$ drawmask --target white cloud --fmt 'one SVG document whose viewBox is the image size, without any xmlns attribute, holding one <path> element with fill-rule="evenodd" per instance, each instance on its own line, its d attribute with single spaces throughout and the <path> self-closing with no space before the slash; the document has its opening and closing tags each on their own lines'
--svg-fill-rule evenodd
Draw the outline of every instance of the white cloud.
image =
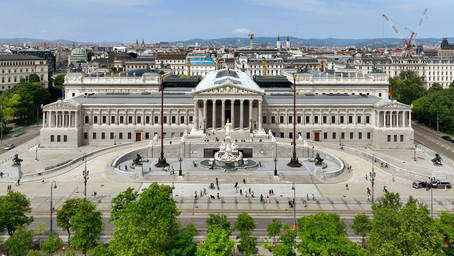
<svg viewBox="0 0 454 256">
<path fill-rule="evenodd" d="M 239 34 L 246 34 L 250 33 L 250 30 L 246 28 L 238 28 L 234 30 L 233 29 L 232 33 Z"/>
</svg>

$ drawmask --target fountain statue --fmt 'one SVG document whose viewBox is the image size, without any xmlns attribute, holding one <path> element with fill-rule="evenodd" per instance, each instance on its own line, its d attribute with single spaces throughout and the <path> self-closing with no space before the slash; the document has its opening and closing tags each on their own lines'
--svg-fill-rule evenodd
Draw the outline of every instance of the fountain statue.
<svg viewBox="0 0 454 256">
<path fill-rule="evenodd" d="M 230 133 L 230 129 L 231 123 L 230 125 L 229 120 L 227 120 L 227 122 L 225 126 L 225 142 L 222 142 L 219 151 L 215 153 L 214 158 L 216 165 L 221 166 L 238 166 L 242 164 L 243 162 L 243 154 L 237 150 L 237 146 L 234 141 L 233 143 L 232 141 Z"/>
</svg>

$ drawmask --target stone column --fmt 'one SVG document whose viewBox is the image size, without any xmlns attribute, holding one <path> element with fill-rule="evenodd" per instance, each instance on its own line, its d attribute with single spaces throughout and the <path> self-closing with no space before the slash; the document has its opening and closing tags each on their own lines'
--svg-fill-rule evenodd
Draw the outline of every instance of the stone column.
<svg viewBox="0 0 454 256">
<path fill-rule="evenodd" d="M 42 121 L 43 119 L 42 128 L 46 127 L 45 126 L 45 124 L 47 120 L 45 119 L 46 115 L 45 113 L 47 112 L 43 111 L 42 114 Z"/>
<path fill-rule="evenodd" d="M 259 100 L 258 103 L 258 128 L 260 132 L 262 129 L 262 118 L 263 120 L 262 115 L 262 100 Z M 295 121 L 294 119 L 293 121 Z"/>
<path fill-rule="evenodd" d="M 408 113 L 409 119 L 409 128 L 412 128 L 411 121 L 412 117 L 411 116 L 411 112 L 410 111 L 406 112 Z"/>
<path fill-rule="evenodd" d="M 70 129 L 72 126 L 72 111 L 68 111 L 68 125 Z"/>
<path fill-rule="evenodd" d="M 212 100 L 212 120 L 213 118 L 212 123 L 212 128 L 213 130 L 216 129 L 216 100 Z"/>
<path fill-rule="evenodd" d="M 396 128 L 400 128 L 399 123 L 400 119 L 399 121 L 399 111 L 396 111 Z"/>
<path fill-rule="evenodd" d="M 221 123 L 221 127 L 224 127 L 225 123 L 225 100 L 222 100 L 222 116 Z"/>
<path fill-rule="evenodd" d="M 234 126 L 234 104 L 235 100 L 231 100 L 231 121 L 230 119 L 231 123 L 231 127 L 233 130 Z"/>
<path fill-rule="evenodd" d="M 197 131 L 198 129 L 198 102 L 196 99 L 194 102 L 194 116 L 193 121 L 194 127 Z"/>
<path fill-rule="evenodd" d="M 46 112 L 47 114 L 47 124 L 48 128 L 49 128 L 53 127 L 51 126 L 52 118 L 52 111 L 48 111 Z"/>
<path fill-rule="evenodd" d="M 243 122 L 244 116 L 244 110 L 243 108 L 244 100 L 240 100 L 240 127 L 238 128 L 243 129 L 244 121 Z"/>
<path fill-rule="evenodd" d="M 382 120 L 383 122 L 382 127 L 386 128 L 386 114 L 385 113 L 387 112 L 383 111 L 380 111 L 380 113 L 381 113 L 383 117 Z"/>
<path fill-rule="evenodd" d="M 206 131 L 207 125 L 207 100 L 204 100 L 203 103 L 203 116 L 204 114 L 203 119 L 203 127 L 204 131 Z"/>
<path fill-rule="evenodd" d="M 252 110 L 253 100 L 251 99 L 249 99 L 249 130 L 252 130 L 253 126 L 252 117 Z"/>
<path fill-rule="evenodd" d="M 77 110 L 73 112 L 75 112 L 75 122 L 74 127 L 77 128 L 79 124 L 79 120 L 78 115 L 79 117 L 79 113 Z"/>
</svg>

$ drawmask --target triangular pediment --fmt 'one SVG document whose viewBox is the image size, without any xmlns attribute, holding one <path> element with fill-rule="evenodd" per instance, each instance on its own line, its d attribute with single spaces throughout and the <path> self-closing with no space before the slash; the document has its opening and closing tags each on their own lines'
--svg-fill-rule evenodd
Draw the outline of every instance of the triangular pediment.
<svg viewBox="0 0 454 256">
<path fill-rule="evenodd" d="M 409 106 L 405 104 L 395 101 L 392 102 L 387 104 L 381 105 L 383 106 L 378 106 L 379 109 L 411 109 L 411 106 Z"/>
<path fill-rule="evenodd" d="M 62 102 L 58 101 L 59 102 L 52 103 L 45 106 L 46 109 L 77 109 L 77 105 L 74 105 L 66 102 Z"/>
<path fill-rule="evenodd" d="M 193 89 L 192 93 L 195 94 L 250 94 L 263 95 L 265 91 L 259 87 L 248 75 L 243 72 L 239 71 L 220 70 L 208 73 L 202 81 Z"/>
<path fill-rule="evenodd" d="M 197 94 L 258 94 L 258 92 L 257 92 L 243 88 L 234 85 L 228 84 L 224 84 L 226 85 L 222 85 L 203 91 L 202 91 Z"/>
</svg>

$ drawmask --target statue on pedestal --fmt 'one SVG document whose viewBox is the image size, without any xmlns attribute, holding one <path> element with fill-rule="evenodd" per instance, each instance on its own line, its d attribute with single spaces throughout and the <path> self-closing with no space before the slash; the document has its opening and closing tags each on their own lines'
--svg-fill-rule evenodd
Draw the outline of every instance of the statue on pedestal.
<svg viewBox="0 0 454 256">
<path fill-rule="evenodd" d="M 142 156 L 139 155 L 141 154 L 137 154 L 136 158 L 133 160 L 133 164 L 136 165 L 137 165 L 141 164 Z"/>
<path fill-rule="evenodd" d="M 317 165 L 321 165 L 324 160 L 325 159 L 321 158 L 319 153 L 317 153 L 315 158 L 316 162 L 315 164 Z"/>
<path fill-rule="evenodd" d="M 437 153 L 436 152 L 435 157 L 436 158 L 432 159 L 432 161 L 434 164 L 435 165 L 442 165 L 441 160 L 442 162 L 442 160 L 441 156 Z"/>
<path fill-rule="evenodd" d="M 21 162 L 24 160 L 19 158 L 17 153 L 16 153 L 13 158 L 12 160 L 14 165 L 21 165 Z"/>
</svg>

